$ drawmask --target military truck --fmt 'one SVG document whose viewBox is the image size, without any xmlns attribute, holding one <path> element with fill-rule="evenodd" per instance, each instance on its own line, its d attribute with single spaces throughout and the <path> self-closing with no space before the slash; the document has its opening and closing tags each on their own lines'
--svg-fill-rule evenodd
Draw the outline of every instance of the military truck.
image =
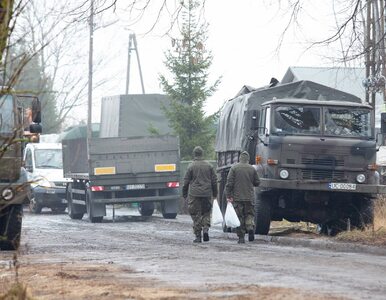
<svg viewBox="0 0 386 300">
<path fill-rule="evenodd" d="M 20 243 L 20 239 L 22 223 L 23 204 L 29 201 L 30 195 L 30 184 L 28 181 L 26 172 L 22 165 L 22 153 L 25 144 L 31 140 L 37 140 L 37 134 L 42 132 L 40 122 L 40 101 L 36 98 L 22 97 L 12 94 L 6 89 L 2 89 L 2 94 L 0 94 L 0 250 L 13 250 L 17 249 Z"/>
<path fill-rule="evenodd" d="M 303 221 L 318 224 L 320 231 L 332 235 L 348 228 L 363 228 L 373 223 L 373 201 L 376 195 L 386 192 L 385 186 L 380 185 L 376 162 L 376 137 L 374 131 L 374 112 L 372 107 L 353 95 L 309 81 L 297 82 L 253 90 L 246 89 L 234 98 L 226 102 L 221 111 L 216 139 L 217 168 L 220 181 L 219 196 L 222 210 L 225 211 L 226 197 L 224 189 L 228 172 L 231 166 L 238 162 L 240 151 L 247 150 L 251 158 L 250 162 L 256 169 L 261 179 L 261 184 L 255 191 L 256 233 L 265 235 L 269 232 L 271 220 Z"/>
<path fill-rule="evenodd" d="M 106 205 L 137 203 L 139 211 L 142 216 L 151 216 L 155 209 L 155 204 L 159 203 L 163 217 L 167 219 L 176 218 L 178 209 L 179 191 L 179 138 L 169 134 L 170 130 L 162 109 L 163 105 L 167 106 L 169 102 L 167 96 L 156 94 L 144 95 L 121 95 L 102 98 L 101 121 L 99 131 L 94 128 L 92 138 L 88 140 L 86 136 L 86 128 L 70 130 L 62 139 L 64 177 L 72 179 L 67 188 L 68 215 L 73 219 L 82 219 L 86 212 L 90 222 L 101 222 L 106 214 Z"/>
</svg>

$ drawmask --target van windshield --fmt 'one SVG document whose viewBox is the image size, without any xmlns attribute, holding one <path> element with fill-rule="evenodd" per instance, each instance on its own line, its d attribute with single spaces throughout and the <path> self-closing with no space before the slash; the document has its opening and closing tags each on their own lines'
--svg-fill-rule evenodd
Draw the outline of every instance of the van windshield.
<svg viewBox="0 0 386 300">
<path fill-rule="evenodd" d="M 61 169 L 63 168 L 62 159 L 62 150 L 60 149 L 36 149 L 35 152 L 35 162 L 36 168 L 47 168 Z"/>
<path fill-rule="evenodd" d="M 281 135 L 317 135 L 371 138 L 373 134 L 371 127 L 371 113 L 370 109 L 359 107 L 350 107 L 326 106 L 320 107 L 314 106 L 286 105 L 282 104 L 273 108 L 272 134 Z"/>
<path fill-rule="evenodd" d="M 0 97 L 0 133 L 9 133 L 13 132 L 15 126 L 14 121 L 13 98 L 12 95 L 5 95 Z"/>
</svg>

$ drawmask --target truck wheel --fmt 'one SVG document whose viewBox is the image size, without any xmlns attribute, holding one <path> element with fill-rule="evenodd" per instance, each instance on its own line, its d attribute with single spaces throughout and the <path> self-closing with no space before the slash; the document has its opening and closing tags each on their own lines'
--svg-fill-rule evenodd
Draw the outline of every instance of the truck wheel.
<svg viewBox="0 0 386 300">
<path fill-rule="evenodd" d="M 177 213 L 162 213 L 163 217 L 163 218 L 168 219 L 175 219 L 177 215 Z"/>
<path fill-rule="evenodd" d="M 40 214 L 42 210 L 42 205 L 36 202 L 35 197 L 32 197 L 29 204 L 29 208 L 30 212 L 37 214 Z"/>
<path fill-rule="evenodd" d="M 66 209 L 66 207 L 61 206 L 59 207 L 51 207 L 51 211 L 55 213 L 64 213 Z"/>
<path fill-rule="evenodd" d="M 372 225 L 374 220 L 374 203 L 372 199 L 370 198 L 364 197 L 354 205 L 353 210 L 353 216 L 350 218 L 351 224 L 354 228 L 359 228 L 357 229 L 363 230 L 368 226 Z"/>
<path fill-rule="evenodd" d="M 87 191 L 86 194 L 86 207 L 87 211 L 88 219 L 91 223 L 101 223 L 103 219 L 103 216 L 94 216 L 92 204 L 91 206 L 91 198 L 92 196 L 90 191 Z"/>
<path fill-rule="evenodd" d="M 347 223 L 342 219 L 338 219 L 336 220 L 328 221 L 328 222 L 320 224 L 318 224 L 318 232 L 321 234 L 329 236 L 335 236 L 339 233 L 346 230 L 347 226 Z"/>
<path fill-rule="evenodd" d="M 3 216 L 0 220 L 0 250 L 17 250 L 20 244 L 20 240 L 22 224 L 22 214 L 23 212 L 21 203 L 16 205 L 10 205 L 2 211 Z"/>
<path fill-rule="evenodd" d="M 255 226 L 256 224 L 255 232 L 256 234 L 267 235 L 269 231 L 270 227 L 271 217 L 271 208 L 269 200 L 266 194 L 256 191 L 255 194 Z"/>
<path fill-rule="evenodd" d="M 152 215 L 154 211 L 154 203 L 152 202 L 141 202 L 143 203 L 139 203 L 138 210 L 142 217 L 143 216 L 152 216 Z"/>
<path fill-rule="evenodd" d="M 165 201 L 161 202 L 161 211 L 164 219 L 175 219 L 177 215 L 178 205 L 178 200 L 172 201 L 168 200 L 170 201 Z"/>
<path fill-rule="evenodd" d="M 72 220 L 73 219 L 79 220 L 83 218 L 84 214 L 85 213 L 75 213 L 74 205 L 72 201 L 72 197 L 71 186 L 70 184 L 67 190 L 66 196 L 67 200 L 67 204 L 68 214 Z"/>
</svg>

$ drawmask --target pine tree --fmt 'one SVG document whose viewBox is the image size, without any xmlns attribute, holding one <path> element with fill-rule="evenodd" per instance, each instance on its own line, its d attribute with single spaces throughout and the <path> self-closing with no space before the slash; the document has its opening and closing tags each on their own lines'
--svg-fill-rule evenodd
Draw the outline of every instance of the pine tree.
<svg viewBox="0 0 386 300">
<path fill-rule="evenodd" d="M 184 7 L 182 26 L 180 33 L 182 38 L 172 40 L 174 48 L 166 53 L 165 65 L 172 75 L 173 80 L 169 82 L 165 75 L 160 75 L 160 82 L 164 91 L 171 99 L 171 106 L 165 109 L 166 115 L 173 130 L 180 138 L 180 147 L 181 157 L 184 161 L 192 158 L 192 151 L 195 146 L 200 145 L 204 150 L 207 157 L 214 157 L 213 149 L 215 133 L 213 122 L 214 122 L 214 116 L 205 116 L 203 109 L 206 99 L 215 92 L 220 82 L 220 78 L 212 85 L 208 85 L 209 69 L 212 63 L 213 58 L 210 52 L 206 50 L 204 46 L 207 39 L 207 23 L 200 23 L 197 11 L 201 4 L 195 0 L 188 0 Z"/>
</svg>

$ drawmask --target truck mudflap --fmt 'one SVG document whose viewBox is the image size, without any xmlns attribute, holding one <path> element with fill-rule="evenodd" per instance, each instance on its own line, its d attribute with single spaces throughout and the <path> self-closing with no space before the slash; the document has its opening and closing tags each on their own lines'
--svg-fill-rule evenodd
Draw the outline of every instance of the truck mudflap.
<svg viewBox="0 0 386 300">
<path fill-rule="evenodd" d="M 342 192 L 358 193 L 375 194 L 386 194 L 386 185 L 377 185 L 365 184 L 351 183 L 335 182 L 331 182 L 312 180 L 303 181 L 297 180 L 280 180 L 274 179 L 260 178 L 260 185 L 259 187 L 267 190 L 272 189 L 278 189 L 311 190 L 319 191 Z"/>
</svg>

